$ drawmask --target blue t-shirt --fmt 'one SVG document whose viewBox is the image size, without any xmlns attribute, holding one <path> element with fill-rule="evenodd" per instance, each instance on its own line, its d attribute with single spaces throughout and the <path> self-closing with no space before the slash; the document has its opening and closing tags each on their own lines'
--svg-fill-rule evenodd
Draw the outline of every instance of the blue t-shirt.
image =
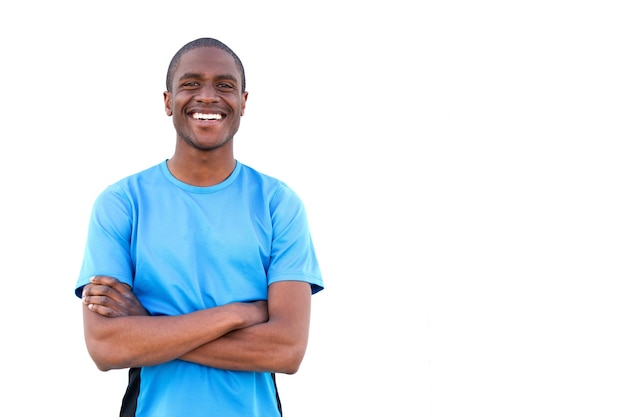
<svg viewBox="0 0 626 417">
<path fill-rule="evenodd" d="M 179 315 L 232 302 L 267 299 L 268 285 L 279 281 L 294 280 L 311 283 L 312 294 L 320 291 L 324 286 L 315 253 L 303 204 L 296 194 L 285 184 L 238 162 L 232 174 L 222 183 L 208 187 L 191 186 L 174 178 L 164 162 L 111 185 L 96 199 L 90 220 L 85 255 L 75 291 L 78 297 L 91 276 L 102 275 L 114 277 L 130 285 L 139 300 L 151 315 Z M 274 416 L 280 416 L 276 390 L 272 374 L 222 370 L 177 360 L 159 365 L 141 368 L 134 390 L 137 395 L 136 416 Z"/>
</svg>

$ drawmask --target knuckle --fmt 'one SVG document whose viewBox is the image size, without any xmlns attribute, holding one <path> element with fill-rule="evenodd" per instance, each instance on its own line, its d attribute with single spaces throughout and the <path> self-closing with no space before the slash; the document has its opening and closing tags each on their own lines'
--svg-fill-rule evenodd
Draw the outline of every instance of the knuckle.
<svg viewBox="0 0 626 417">
<path fill-rule="evenodd" d="M 82 295 L 85 296 L 89 296 L 91 292 L 91 290 L 93 286 L 92 284 L 88 284 L 84 286 L 83 289 Z"/>
</svg>

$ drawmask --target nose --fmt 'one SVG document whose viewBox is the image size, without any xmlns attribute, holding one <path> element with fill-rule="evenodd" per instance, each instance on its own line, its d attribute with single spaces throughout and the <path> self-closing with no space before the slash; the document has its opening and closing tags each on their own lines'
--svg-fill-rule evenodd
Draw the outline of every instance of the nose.
<svg viewBox="0 0 626 417">
<path fill-rule="evenodd" d="M 204 83 L 197 91 L 196 97 L 195 97 L 198 102 L 214 102 L 218 100 L 218 96 L 217 91 L 214 86 L 209 83 Z"/>
</svg>

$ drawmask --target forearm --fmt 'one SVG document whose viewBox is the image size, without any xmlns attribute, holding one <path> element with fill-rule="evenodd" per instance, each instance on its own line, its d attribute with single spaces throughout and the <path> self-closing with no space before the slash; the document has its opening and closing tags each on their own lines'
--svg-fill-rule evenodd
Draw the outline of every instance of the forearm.
<svg viewBox="0 0 626 417">
<path fill-rule="evenodd" d="M 305 353 L 309 335 L 311 291 L 308 283 L 294 282 L 280 282 L 270 286 L 268 308 L 270 320 L 244 329 L 234 331 L 190 351 L 181 357 L 181 359 L 212 367 L 231 370 L 272 372 L 292 374 L 298 370 Z"/>
<path fill-rule="evenodd" d="M 128 316 L 112 318 L 102 316 L 84 307 L 85 335 L 89 353 L 100 370 L 105 370 L 156 365 L 178 358 L 193 350 L 234 330 L 239 329 L 254 323 L 246 319 L 245 310 L 248 306 L 237 303 L 177 316 Z"/>
<path fill-rule="evenodd" d="M 281 326 L 270 322 L 234 331 L 201 346 L 181 356 L 183 360 L 217 368 L 240 371 L 271 372 L 292 374 L 297 371 L 304 356 L 307 343 L 308 327 L 302 331 L 290 336 L 283 331 Z"/>
</svg>

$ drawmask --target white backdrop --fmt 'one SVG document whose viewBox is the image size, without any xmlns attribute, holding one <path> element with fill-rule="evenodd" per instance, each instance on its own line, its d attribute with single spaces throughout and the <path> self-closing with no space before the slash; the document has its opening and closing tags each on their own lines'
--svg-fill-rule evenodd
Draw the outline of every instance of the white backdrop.
<svg viewBox="0 0 626 417">
<path fill-rule="evenodd" d="M 73 296 L 92 200 L 109 183 L 172 156 L 175 134 L 161 104 L 166 69 L 172 55 L 187 41 L 204 36 L 216 37 L 232 47 L 245 63 L 250 97 L 236 144 L 237 159 L 290 184 L 305 201 L 327 288 L 314 297 L 311 336 L 306 358 L 298 374 L 277 376 L 287 417 L 380 415 L 445 417 L 476 416 L 625 416 L 626 369 L 624 252 L 626 248 L 624 116 L 626 108 L 625 14 L 620 1 L 428 1 L 205 2 L 123 1 L 36 1 L 0 5 L 2 101 L 1 227 L 3 291 L 0 315 L 4 355 L 1 415 L 49 415 L 105 417 L 117 415 L 126 380 L 126 371 L 97 372 L 84 347 L 79 300 Z"/>
</svg>

